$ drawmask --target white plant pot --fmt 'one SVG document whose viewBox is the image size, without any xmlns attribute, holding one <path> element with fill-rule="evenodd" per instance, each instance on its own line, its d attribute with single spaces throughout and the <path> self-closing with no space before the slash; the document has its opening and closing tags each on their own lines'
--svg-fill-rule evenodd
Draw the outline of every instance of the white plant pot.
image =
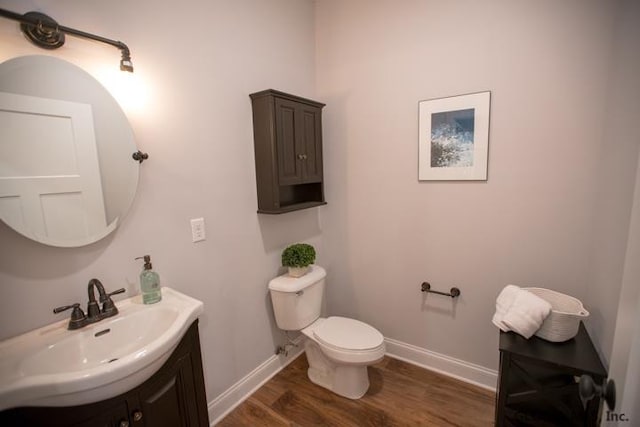
<svg viewBox="0 0 640 427">
<path fill-rule="evenodd" d="M 289 276 L 297 278 L 304 276 L 308 271 L 310 267 L 306 266 L 308 267 L 288 267 L 288 272 Z"/>
</svg>

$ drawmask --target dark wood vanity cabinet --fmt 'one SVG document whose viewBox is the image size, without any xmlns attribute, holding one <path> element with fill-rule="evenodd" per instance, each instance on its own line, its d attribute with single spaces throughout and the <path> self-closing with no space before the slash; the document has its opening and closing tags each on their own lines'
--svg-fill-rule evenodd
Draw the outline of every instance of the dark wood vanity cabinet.
<svg viewBox="0 0 640 427">
<path fill-rule="evenodd" d="M 16 427 L 50 426 L 97 427 L 208 427 L 209 423 L 197 322 L 197 319 L 191 326 L 173 353 L 156 374 L 139 386 L 130 391 L 116 397 L 100 402 L 72 407 L 35 407 L 8 409 L 0 413 L 0 425 Z"/>
<path fill-rule="evenodd" d="M 252 94 L 254 138 L 258 207 L 258 213 L 277 214 L 326 204 L 324 197 L 322 143 L 322 129 L 321 112 L 325 104 L 270 89 Z"/>
<path fill-rule="evenodd" d="M 162 371 L 140 386 L 137 393 L 138 403 L 141 413 L 145 414 L 147 426 L 197 426 L 208 425 L 207 404 L 205 395 L 200 354 L 198 345 L 198 356 L 194 358 L 194 353 L 190 351 L 185 351 L 177 357 L 171 365 L 165 367 Z"/>
</svg>

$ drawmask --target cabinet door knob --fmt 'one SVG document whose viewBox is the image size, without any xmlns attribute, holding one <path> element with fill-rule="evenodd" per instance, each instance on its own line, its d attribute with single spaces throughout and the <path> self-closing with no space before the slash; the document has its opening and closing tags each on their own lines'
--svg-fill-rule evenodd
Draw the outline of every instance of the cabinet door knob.
<svg viewBox="0 0 640 427">
<path fill-rule="evenodd" d="M 134 411 L 132 415 L 135 422 L 140 421 L 143 417 L 143 415 L 141 411 L 137 410 L 135 411 Z"/>
<path fill-rule="evenodd" d="M 127 420 L 121 420 L 119 424 L 119 427 L 129 427 L 130 425 L 129 421 Z"/>
<path fill-rule="evenodd" d="M 298 154 L 298 156 L 297 156 L 299 160 L 304 160 L 304 155 L 302 154 Z"/>
</svg>

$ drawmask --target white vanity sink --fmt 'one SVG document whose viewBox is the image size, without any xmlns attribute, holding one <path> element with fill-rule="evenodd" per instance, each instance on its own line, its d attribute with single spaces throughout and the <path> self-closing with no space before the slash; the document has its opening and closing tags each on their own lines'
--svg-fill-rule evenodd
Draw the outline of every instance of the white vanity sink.
<svg viewBox="0 0 640 427">
<path fill-rule="evenodd" d="M 144 305 L 139 295 L 116 303 L 120 314 L 74 331 L 67 330 L 68 319 L 41 328 L 13 338 L 0 342 L 0 410 L 21 406 L 73 406 L 102 400 L 116 396 L 137 386 L 153 375 L 169 357 L 191 324 L 203 311 L 203 303 L 169 288 L 162 287 L 162 301 L 151 305 Z"/>
</svg>

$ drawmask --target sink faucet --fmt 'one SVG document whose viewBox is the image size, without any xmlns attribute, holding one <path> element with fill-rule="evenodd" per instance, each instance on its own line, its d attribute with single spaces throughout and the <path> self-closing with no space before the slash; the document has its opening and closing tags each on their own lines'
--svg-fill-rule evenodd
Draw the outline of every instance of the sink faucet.
<svg viewBox="0 0 640 427">
<path fill-rule="evenodd" d="M 125 292 L 124 288 L 119 289 L 107 294 L 101 282 L 98 279 L 94 278 L 88 282 L 88 297 L 89 299 L 87 311 L 87 319 L 88 323 L 93 323 L 101 320 L 104 318 L 115 316 L 118 312 L 118 310 L 111 298 L 112 295 Z M 99 295 L 99 300 L 103 305 L 101 310 L 99 306 L 97 301 L 96 301 L 94 288 L 97 288 Z"/>
<path fill-rule="evenodd" d="M 71 305 L 54 308 L 53 312 L 58 313 L 73 308 L 71 317 L 69 322 L 68 329 L 71 330 L 82 328 L 88 324 L 97 322 L 105 318 L 114 316 L 118 314 L 118 310 L 111 298 L 112 295 L 124 293 L 126 289 L 122 288 L 107 294 L 100 280 L 94 278 L 89 281 L 88 288 L 88 295 L 89 299 L 87 311 L 87 316 L 82 310 L 79 303 L 75 303 Z M 103 304 L 101 310 L 95 296 L 95 288 L 98 288 L 99 298 L 99 302 Z"/>
</svg>

